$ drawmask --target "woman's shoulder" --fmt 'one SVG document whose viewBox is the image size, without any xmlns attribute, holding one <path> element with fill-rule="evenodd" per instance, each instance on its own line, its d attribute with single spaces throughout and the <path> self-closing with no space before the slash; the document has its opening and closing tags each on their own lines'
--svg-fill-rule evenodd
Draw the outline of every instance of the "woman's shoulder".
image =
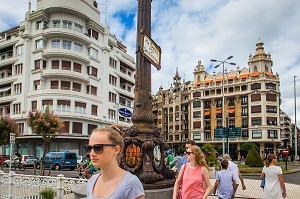
<svg viewBox="0 0 300 199">
<path fill-rule="evenodd" d="M 132 182 L 136 182 L 136 181 L 140 182 L 139 178 L 135 175 L 134 175 L 131 173 L 127 171 L 126 171 L 125 175 L 123 179 L 125 181 L 129 183 Z"/>
</svg>

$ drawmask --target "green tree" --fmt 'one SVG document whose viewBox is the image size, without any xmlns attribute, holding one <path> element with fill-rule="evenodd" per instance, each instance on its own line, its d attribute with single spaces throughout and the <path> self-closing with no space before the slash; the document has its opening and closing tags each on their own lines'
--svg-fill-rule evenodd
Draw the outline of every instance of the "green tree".
<svg viewBox="0 0 300 199">
<path fill-rule="evenodd" d="M 253 146 L 255 146 L 256 149 L 259 153 L 259 149 L 258 146 L 251 142 L 245 142 L 247 143 L 243 143 L 240 148 L 240 153 L 241 153 L 240 155 L 244 157 L 246 157 L 248 153 L 252 147 Z"/>
<path fill-rule="evenodd" d="M 63 122 L 58 116 L 54 114 L 54 112 L 49 110 L 49 107 L 47 107 L 44 112 L 39 111 L 33 112 L 29 112 L 27 124 L 31 127 L 33 133 L 42 136 L 42 137 L 44 144 L 44 150 L 43 159 L 48 151 L 49 151 L 50 144 L 57 134 L 64 126 Z"/>
<path fill-rule="evenodd" d="M 16 135 L 16 136 L 18 135 L 17 126 L 16 122 L 7 115 L 8 116 L 0 116 L 0 146 L 4 145 L 9 144 L 10 134 L 11 133 L 17 134 Z"/>
<path fill-rule="evenodd" d="M 251 167 L 260 167 L 264 166 L 263 160 L 260 156 L 257 150 L 256 149 L 255 145 L 253 145 L 250 150 L 246 157 L 246 159 L 245 164 Z"/>
<path fill-rule="evenodd" d="M 202 150 L 205 155 L 207 164 L 209 165 L 207 166 L 216 166 L 218 164 L 218 160 L 216 155 L 217 151 L 216 150 L 212 144 L 207 144 L 203 145 L 201 149 L 202 149 Z"/>
</svg>

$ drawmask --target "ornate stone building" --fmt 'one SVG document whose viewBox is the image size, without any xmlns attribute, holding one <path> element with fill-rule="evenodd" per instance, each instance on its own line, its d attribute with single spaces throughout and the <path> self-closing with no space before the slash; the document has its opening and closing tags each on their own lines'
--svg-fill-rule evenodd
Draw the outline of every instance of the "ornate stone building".
<svg viewBox="0 0 300 199">
<path fill-rule="evenodd" d="M 229 127 L 237 127 L 241 128 L 241 136 L 236 138 L 229 138 L 230 146 L 230 153 L 234 158 L 238 158 L 240 146 L 246 142 L 254 142 L 260 147 L 261 157 L 266 153 L 275 151 L 281 142 L 280 137 L 280 104 L 279 75 L 274 73 L 272 69 L 273 64 L 270 53 L 266 54 L 264 50 L 263 43 L 259 40 L 256 46 L 256 50 L 254 55 L 249 54 L 248 63 L 248 67 L 240 68 L 238 67 L 234 70 L 225 70 L 224 79 L 224 116 Z M 223 88 L 222 83 L 223 77 L 223 73 L 218 73 L 208 74 L 200 60 L 194 70 L 194 80 L 189 82 L 180 82 L 180 77 L 177 69 L 173 85 L 167 90 L 160 88 L 157 94 L 153 98 L 153 111 L 157 125 L 161 130 L 165 142 L 174 147 L 181 145 L 188 139 L 194 139 L 198 144 L 210 143 L 222 147 L 222 138 L 214 138 L 214 129 L 222 127 L 222 105 L 223 107 L 222 92 Z"/>
</svg>

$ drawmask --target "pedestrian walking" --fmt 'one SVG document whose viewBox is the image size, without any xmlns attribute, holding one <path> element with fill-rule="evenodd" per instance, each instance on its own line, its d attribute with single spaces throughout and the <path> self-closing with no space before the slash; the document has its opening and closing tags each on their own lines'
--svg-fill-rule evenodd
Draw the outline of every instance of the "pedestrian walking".
<svg viewBox="0 0 300 199">
<path fill-rule="evenodd" d="M 171 161 L 170 166 L 173 165 L 175 165 L 171 168 L 177 175 L 178 173 L 178 172 L 180 169 L 180 164 L 182 157 L 179 155 L 181 155 L 180 151 L 176 151 L 176 156 L 172 162 Z"/>
<path fill-rule="evenodd" d="M 227 160 L 222 160 L 221 163 L 222 170 L 217 172 L 216 177 L 216 182 L 215 182 L 213 194 L 215 195 L 217 190 L 218 190 L 218 195 L 219 199 L 231 199 L 233 192 L 234 189 L 237 184 L 233 174 L 232 172 L 227 170 L 228 168 L 228 164 L 229 164 Z"/>
<path fill-rule="evenodd" d="M 120 168 L 118 163 L 118 159 L 122 150 L 124 143 L 122 135 L 124 134 L 122 127 L 117 125 L 113 125 L 105 128 L 99 128 L 94 130 L 91 135 L 89 141 L 89 146 L 86 148 L 90 151 L 90 156 L 94 166 L 101 169 L 101 173 L 94 175 L 89 179 L 87 187 L 87 198 L 90 199 L 102 198 L 117 199 L 144 199 L 145 196 L 142 184 L 138 178 L 134 175 Z"/>
<path fill-rule="evenodd" d="M 196 145 L 196 142 L 193 140 L 188 140 L 185 145 L 185 148 L 187 151 L 188 147 L 189 147 L 193 145 Z M 187 157 L 184 155 L 181 160 L 179 168 L 182 168 L 182 165 L 186 164 L 187 163 L 188 163 Z"/>
<path fill-rule="evenodd" d="M 265 159 L 265 165 L 263 168 L 260 178 L 263 179 L 264 176 L 265 178 L 265 185 L 263 191 L 263 199 L 281 199 L 286 197 L 286 189 L 285 185 L 282 171 L 281 167 L 277 166 L 276 167 L 277 161 L 277 156 L 273 154 L 269 154 L 268 153 L 266 161 Z"/>
<path fill-rule="evenodd" d="M 209 176 L 209 170 L 205 158 L 204 154 L 198 146 L 193 145 L 187 148 L 186 155 L 188 163 L 184 164 L 181 169 L 178 177 L 175 183 L 174 188 L 173 195 L 173 199 L 179 198 L 186 199 L 206 199 L 211 191 L 211 186 Z M 204 182 L 206 186 L 203 186 Z"/>
<path fill-rule="evenodd" d="M 236 198 L 235 197 L 235 194 L 237 189 L 240 184 L 242 185 L 242 189 L 245 190 L 246 188 L 246 187 L 244 183 L 243 177 L 240 172 L 238 167 L 235 163 L 231 161 L 231 158 L 229 154 L 224 154 L 223 156 L 223 160 L 227 160 L 228 162 L 228 169 L 226 169 L 232 172 L 234 176 L 234 179 L 236 179 L 237 184 L 234 189 L 233 192 L 232 199 Z"/>
</svg>

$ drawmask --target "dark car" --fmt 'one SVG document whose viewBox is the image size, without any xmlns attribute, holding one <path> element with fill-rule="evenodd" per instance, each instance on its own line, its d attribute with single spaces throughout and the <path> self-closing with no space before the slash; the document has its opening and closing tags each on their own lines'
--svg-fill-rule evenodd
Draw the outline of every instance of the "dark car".
<svg viewBox="0 0 300 199">
<path fill-rule="evenodd" d="M 9 155 L 6 155 L 0 154 L 0 165 L 2 165 L 5 161 L 9 159 Z"/>
</svg>

